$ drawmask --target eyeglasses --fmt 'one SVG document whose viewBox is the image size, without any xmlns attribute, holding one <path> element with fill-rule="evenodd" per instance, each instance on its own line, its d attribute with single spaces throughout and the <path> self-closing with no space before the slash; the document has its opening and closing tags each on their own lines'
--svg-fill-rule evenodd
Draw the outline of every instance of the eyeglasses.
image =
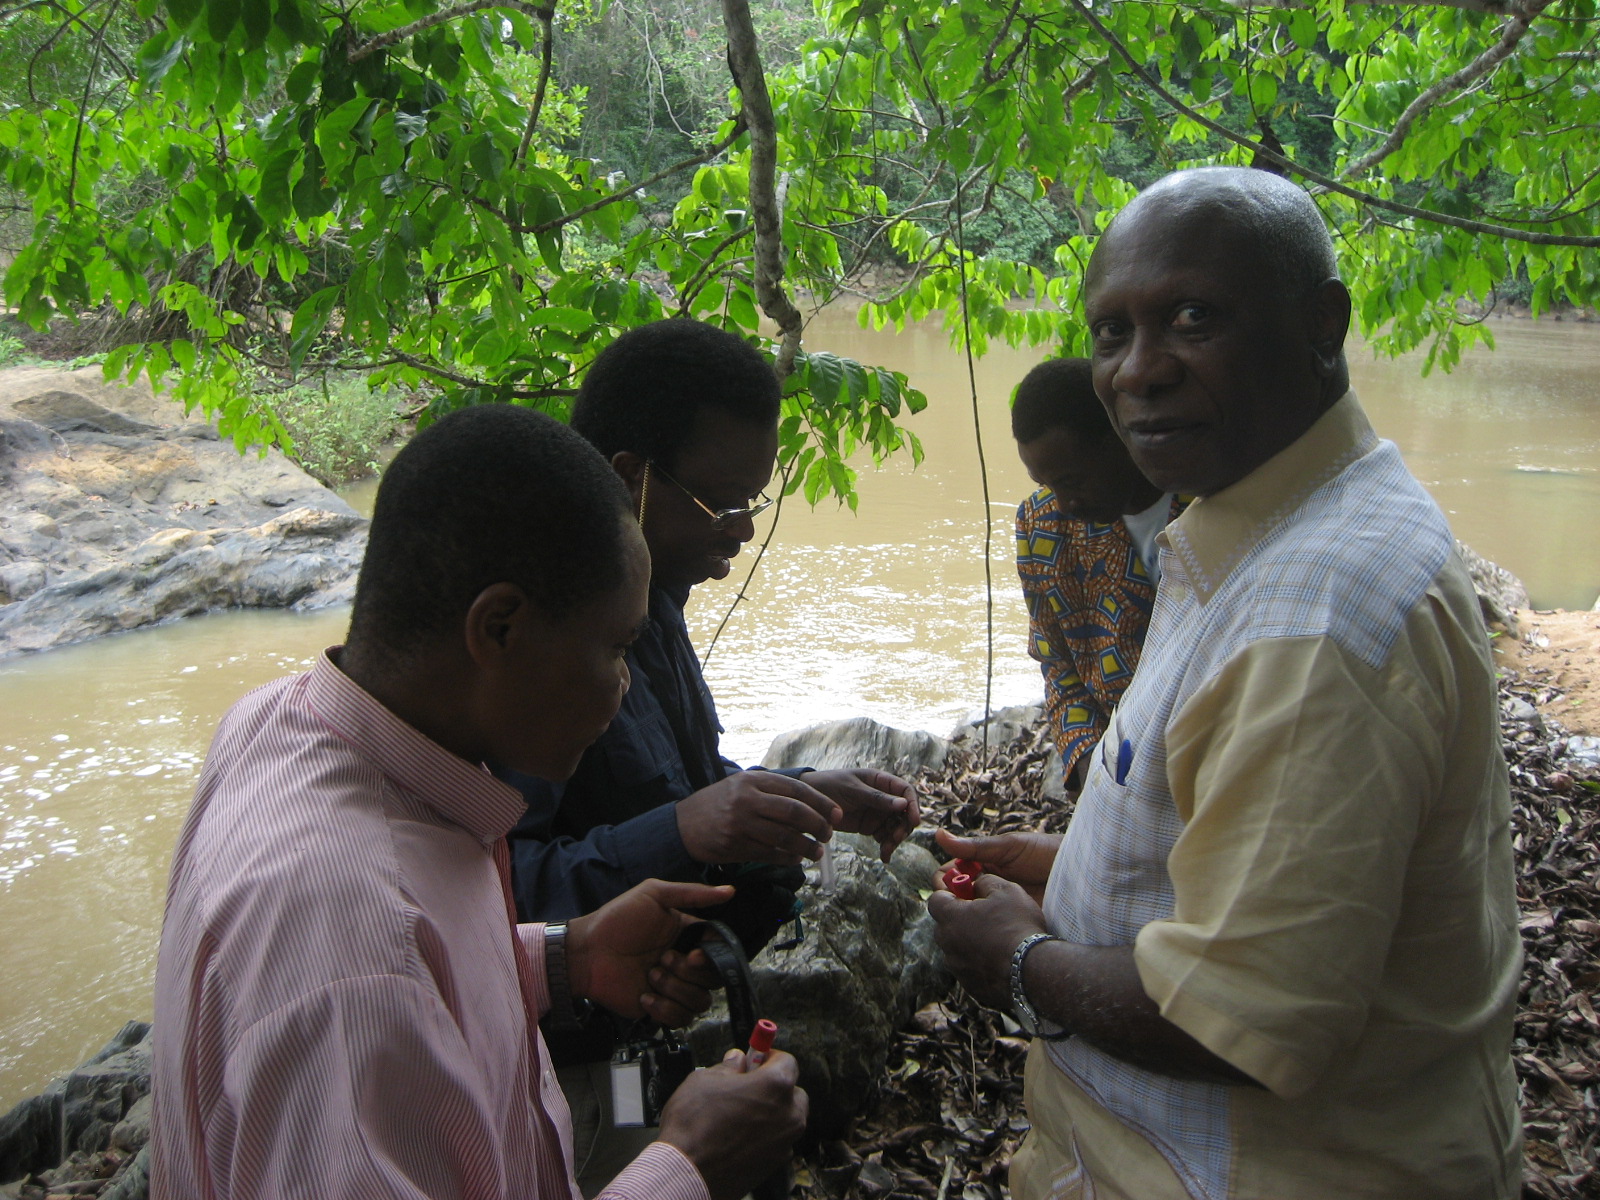
<svg viewBox="0 0 1600 1200">
<path fill-rule="evenodd" d="M 646 472 L 653 470 L 682 492 L 710 517 L 713 530 L 724 530 L 746 519 L 753 518 L 768 509 L 775 501 L 763 492 L 758 494 L 754 503 L 745 506 L 720 509 L 714 509 L 706 504 L 652 460 L 646 460 Z"/>
</svg>

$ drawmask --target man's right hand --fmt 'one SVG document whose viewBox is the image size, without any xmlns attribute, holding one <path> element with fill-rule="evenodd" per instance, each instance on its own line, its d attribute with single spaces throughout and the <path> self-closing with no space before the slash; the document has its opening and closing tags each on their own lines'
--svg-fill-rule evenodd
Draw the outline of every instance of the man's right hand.
<svg viewBox="0 0 1600 1200">
<path fill-rule="evenodd" d="M 809 1097 L 797 1086 L 798 1064 L 791 1055 L 774 1049 L 759 1067 L 746 1070 L 744 1053 L 733 1049 L 719 1065 L 692 1073 L 671 1097 L 662 1115 L 659 1139 L 679 1149 L 693 1162 L 705 1181 L 712 1200 L 738 1200 L 788 1158 L 793 1144 L 805 1129 Z"/>
<path fill-rule="evenodd" d="M 676 803 L 679 834 L 691 858 L 704 864 L 759 862 L 787 866 L 821 858 L 821 843 L 830 839 L 833 827 L 844 818 L 839 805 L 798 778 L 760 770 L 736 772 Z"/>
<path fill-rule="evenodd" d="M 986 871 L 1020 885 L 1036 903 L 1042 905 L 1045 888 L 1061 842 L 1061 835 L 1038 832 L 1022 832 L 971 838 L 961 837 L 941 828 L 935 834 L 938 845 L 954 857 L 980 862 Z M 938 878 L 942 888 L 942 872 Z"/>
</svg>

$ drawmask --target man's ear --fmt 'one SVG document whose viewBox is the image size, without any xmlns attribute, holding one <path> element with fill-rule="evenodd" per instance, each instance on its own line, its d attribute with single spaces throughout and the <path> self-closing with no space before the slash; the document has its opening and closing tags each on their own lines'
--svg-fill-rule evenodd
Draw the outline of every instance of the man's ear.
<svg viewBox="0 0 1600 1200">
<path fill-rule="evenodd" d="M 1317 373 L 1321 378 L 1328 378 L 1341 371 L 1343 364 L 1343 345 L 1348 333 L 1352 309 L 1352 301 L 1348 290 L 1342 281 L 1332 277 L 1324 281 L 1313 290 L 1308 301 L 1308 330 L 1314 354 Z"/>
<path fill-rule="evenodd" d="M 487 668 L 499 664 L 516 648 L 519 640 L 529 636 L 534 612 L 530 601 L 520 586 L 507 582 L 491 584 L 477 595 L 470 605 L 465 619 L 464 636 L 468 655 L 479 668 Z"/>
<path fill-rule="evenodd" d="M 632 451 L 624 450 L 611 455 L 610 463 L 613 469 L 626 485 L 633 499 L 636 512 L 644 483 L 644 478 L 648 462 L 646 458 Z"/>
</svg>

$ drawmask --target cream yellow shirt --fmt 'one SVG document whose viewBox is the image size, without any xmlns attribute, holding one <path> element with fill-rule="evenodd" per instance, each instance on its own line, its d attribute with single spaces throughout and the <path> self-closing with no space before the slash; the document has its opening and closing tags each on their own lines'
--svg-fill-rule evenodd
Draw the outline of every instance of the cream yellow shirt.
<svg viewBox="0 0 1600 1200">
<path fill-rule="evenodd" d="M 1094 757 L 1089 779 L 1053 872 L 1044 908 L 1053 932 L 1090 945 L 1132 945 L 1144 987 L 1168 1018 L 1264 1087 L 1199 1084 L 1138 1069 L 1075 1038 L 1048 1048 L 1050 1071 L 1035 1070 L 1030 1089 L 1036 1140 L 1012 1181 L 1016 1195 L 1285 1200 L 1319 1197 L 1496 1198 L 1516 1195 L 1521 1138 L 1509 1042 L 1519 969 L 1505 766 L 1500 754 L 1494 679 L 1478 607 L 1446 522 L 1389 443 L 1378 441 L 1352 394 L 1339 402 L 1300 440 L 1234 486 L 1196 503 L 1164 533 L 1163 576 L 1142 663 Z"/>
</svg>

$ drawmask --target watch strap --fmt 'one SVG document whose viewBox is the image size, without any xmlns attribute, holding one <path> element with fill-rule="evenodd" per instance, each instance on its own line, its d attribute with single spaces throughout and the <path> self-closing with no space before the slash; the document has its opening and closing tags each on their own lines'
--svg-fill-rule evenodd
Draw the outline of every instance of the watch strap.
<svg viewBox="0 0 1600 1200">
<path fill-rule="evenodd" d="M 1070 1031 L 1054 1022 L 1041 1018 L 1027 997 L 1023 984 L 1023 969 L 1026 958 L 1035 947 L 1044 942 L 1064 940 L 1047 932 L 1038 932 L 1023 939 L 1013 951 L 1009 975 L 1010 992 L 1013 1014 L 1027 1035 L 1049 1041 L 1060 1041 L 1070 1037 Z"/>
<path fill-rule="evenodd" d="M 568 926 L 566 922 L 546 923 L 544 934 L 546 971 L 551 1007 L 546 1019 L 551 1028 L 559 1030 L 575 1030 L 583 1028 L 590 1009 L 589 1003 L 583 1000 L 581 1010 L 572 996 L 566 944 Z"/>
</svg>

